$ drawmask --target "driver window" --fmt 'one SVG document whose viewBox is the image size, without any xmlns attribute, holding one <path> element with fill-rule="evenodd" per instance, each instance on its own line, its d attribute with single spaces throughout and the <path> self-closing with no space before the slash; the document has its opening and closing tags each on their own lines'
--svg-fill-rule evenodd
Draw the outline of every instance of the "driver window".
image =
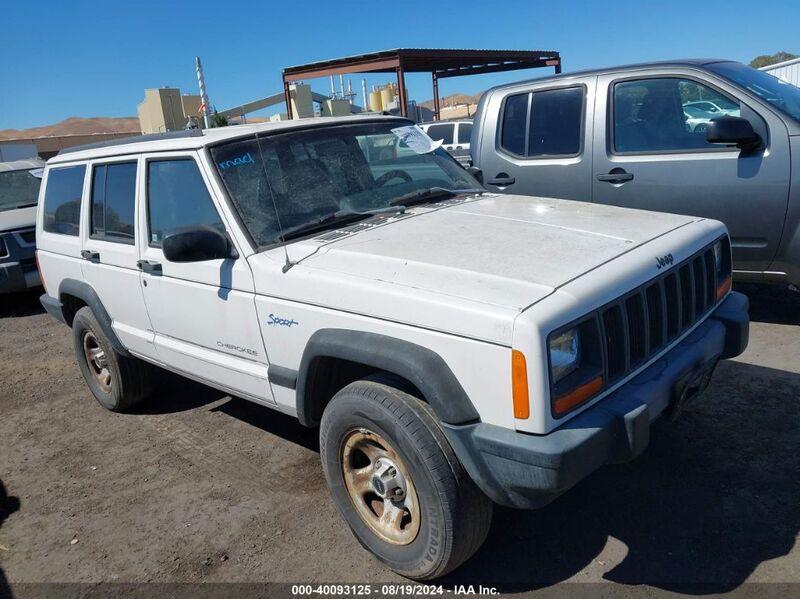
<svg viewBox="0 0 800 599">
<path fill-rule="evenodd" d="M 212 226 L 224 233 L 225 228 L 214 206 L 196 163 L 192 158 L 182 159 L 152 160 L 147 163 L 147 203 L 150 247 L 161 247 L 165 232 L 176 228 L 200 225 Z"/>
<path fill-rule="evenodd" d="M 718 149 L 718 145 L 708 143 L 704 135 L 710 120 L 726 116 L 740 116 L 740 107 L 738 103 L 705 85 L 688 79 L 662 77 L 658 78 L 619 82 L 613 86 L 613 147 L 615 152 L 661 152 Z"/>
</svg>

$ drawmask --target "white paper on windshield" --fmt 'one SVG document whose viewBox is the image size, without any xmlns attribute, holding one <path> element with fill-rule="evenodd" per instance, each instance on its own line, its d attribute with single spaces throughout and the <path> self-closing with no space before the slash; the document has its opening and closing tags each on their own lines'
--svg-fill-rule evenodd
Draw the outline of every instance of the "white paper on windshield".
<svg viewBox="0 0 800 599">
<path fill-rule="evenodd" d="M 29 171 L 30 172 L 28 173 L 37 178 L 42 179 L 44 170 L 44 168 L 37 168 Z"/>
<path fill-rule="evenodd" d="M 442 145 L 444 140 L 434 141 L 423 131 L 416 125 L 410 125 L 391 129 L 391 132 L 397 136 L 404 144 L 417 154 L 424 154 L 432 152 Z"/>
</svg>

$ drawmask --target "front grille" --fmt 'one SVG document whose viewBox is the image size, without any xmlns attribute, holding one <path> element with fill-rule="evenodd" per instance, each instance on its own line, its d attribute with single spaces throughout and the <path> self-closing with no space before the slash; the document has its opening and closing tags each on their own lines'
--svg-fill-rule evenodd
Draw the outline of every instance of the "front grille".
<svg viewBox="0 0 800 599">
<path fill-rule="evenodd" d="M 664 274 L 600 309 L 601 332 L 605 353 L 605 370 L 607 385 L 619 380 L 648 360 L 701 319 L 715 306 L 717 285 L 712 246 L 708 247 L 689 259 L 673 267 Z"/>
</svg>

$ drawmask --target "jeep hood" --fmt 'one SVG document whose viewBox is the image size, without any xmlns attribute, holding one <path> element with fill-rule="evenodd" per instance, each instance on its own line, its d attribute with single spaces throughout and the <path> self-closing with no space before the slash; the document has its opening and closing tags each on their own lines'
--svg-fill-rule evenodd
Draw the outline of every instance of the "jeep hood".
<svg viewBox="0 0 800 599">
<path fill-rule="evenodd" d="M 521 311 L 573 279 L 649 241 L 698 219 L 694 217 L 619 208 L 582 202 L 511 195 L 488 194 L 459 202 L 455 201 L 414 208 L 400 218 L 366 221 L 343 231 L 340 236 L 327 232 L 309 240 L 288 246 L 289 256 L 307 268 L 404 287 L 410 289 Z"/>
</svg>

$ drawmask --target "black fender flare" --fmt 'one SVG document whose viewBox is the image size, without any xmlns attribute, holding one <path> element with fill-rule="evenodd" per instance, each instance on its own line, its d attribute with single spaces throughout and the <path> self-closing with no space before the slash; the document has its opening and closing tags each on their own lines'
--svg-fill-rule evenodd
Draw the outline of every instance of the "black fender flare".
<svg viewBox="0 0 800 599">
<path fill-rule="evenodd" d="M 61 281 L 59 288 L 59 299 L 63 302 L 63 296 L 68 295 L 73 296 L 85 302 L 92 311 L 102 330 L 116 352 L 125 357 L 130 357 L 130 354 L 120 341 L 112 327 L 112 320 L 99 297 L 93 288 L 86 282 L 68 278 Z"/>
<path fill-rule="evenodd" d="M 309 384 L 315 360 L 326 357 L 344 359 L 384 371 L 406 379 L 418 389 L 443 423 L 456 424 L 479 421 L 479 415 L 456 377 L 440 355 L 429 349 L 411 342 L 380 334 L 346 329 L 320 329 L 313 334 L 305 347 L 297 377 L 296 394 L 297 418 L 306 426 L 317 425 Z"/>
</svg>

